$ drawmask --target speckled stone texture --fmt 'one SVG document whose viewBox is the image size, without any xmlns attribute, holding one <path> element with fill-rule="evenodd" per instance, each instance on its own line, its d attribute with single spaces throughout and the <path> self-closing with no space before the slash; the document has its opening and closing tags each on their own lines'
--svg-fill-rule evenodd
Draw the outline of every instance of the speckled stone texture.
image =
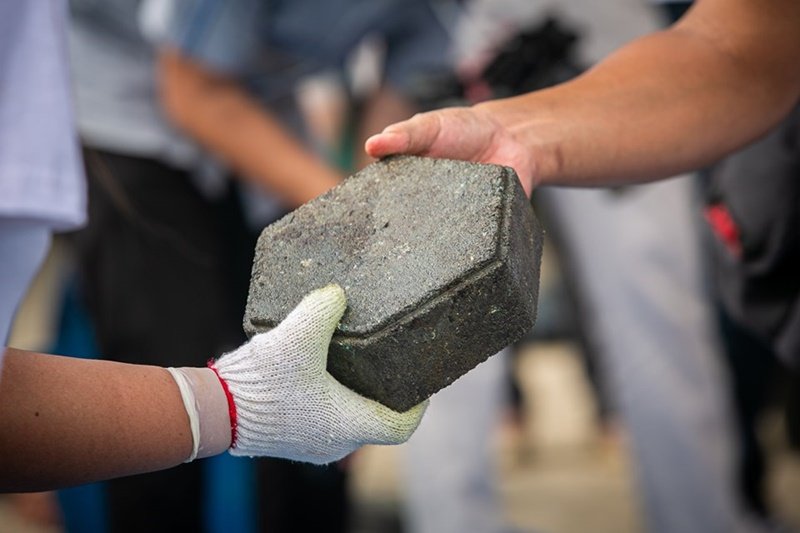
<svg viewBox="0 0 800 533">
<path fill-rule="evenodd" d="M 400 155 L 374 163 L 330 191 L 266 228 L 258 240 L 244 325 L 249 336 L 276 326 L 308 292 L 333 282 L 344 288 L 349 304 L 330 346 L 328 370 L 343 384 L 398 411 L 404 411 L 437 392 L 493 354 L 530 332 L 535 320 L 543 233 L 512 169 L 499 166 Z"/>
</svg>

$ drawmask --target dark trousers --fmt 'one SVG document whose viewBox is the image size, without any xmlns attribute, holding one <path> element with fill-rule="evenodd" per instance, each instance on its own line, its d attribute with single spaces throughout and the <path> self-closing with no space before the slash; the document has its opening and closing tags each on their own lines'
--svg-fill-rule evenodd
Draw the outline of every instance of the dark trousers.
<svg viewBox="0 0 800 533">
<path fill-rule="evenodd" d="M 244 223 L 236 195 L 231 191 L 218 200 L 209 200 L 196 189 L 187 173 L 151 160 L 91 150 L 84 151 L 89 180 L 89 225 L 76 235 L 82 292 L 96 331 L 98 346 L 103 357 L 123 362 L 169 366 L 204 366 L 208 360 L 236 347 L 245 341 L 241 326 L 256 236 Z M 111 532 L 202 531 L 202 460 L 160 472 L 117 479 L 108 483 L 109 527 Z M 296 510 L 291 501 L 305 499 L 305 524 L 309 519 L 326 531 L 343 531 L 346 506 L 344 475 L 334 469 L 319 470 L 315 467 L 265 459 L 257 469 L 262 498 L 272 502 L 259 506 L 261 530 L 272 532 L 298 531 L 291 516 Z"/>
<path fill-rule="evenodd" d="M 207 360 L 235 347 L 244 341 L 241 325 L 254 238 L 246 231 L 232 194 L 213 202 L 202 196 L 193 185 L 188 174 L 155 161 L 89 150 L 85 154 L 89 180 L 89 225 L 76 236 L 82 292 L 95 328 L 98 346 L 103 357 L 123 362 L 167 366 L 204 366 Z M 201 531 L 202 465 L 200 461 L 160 472 L 112 480 L 108 485 L 110 531 Z"/>
</svg>

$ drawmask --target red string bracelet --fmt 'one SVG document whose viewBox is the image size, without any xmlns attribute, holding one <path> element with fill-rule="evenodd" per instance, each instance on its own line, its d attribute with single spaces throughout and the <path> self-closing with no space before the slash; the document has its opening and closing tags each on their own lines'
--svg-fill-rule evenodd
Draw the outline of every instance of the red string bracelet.
<svg viewBox="0 0 800 533">
<path fill-rule="evenodd" d="M 219 380 L 224 391 L 228 403 L 228 407 L 231 429 L 231 448 L 235 448 L 237 436 L 237 413 L 235 404 L 227 383 L 220 375 L 218 369 L 215 367 L 213 358 L 208 361 L 207 365 L 215 374 Z"/>
</svg>

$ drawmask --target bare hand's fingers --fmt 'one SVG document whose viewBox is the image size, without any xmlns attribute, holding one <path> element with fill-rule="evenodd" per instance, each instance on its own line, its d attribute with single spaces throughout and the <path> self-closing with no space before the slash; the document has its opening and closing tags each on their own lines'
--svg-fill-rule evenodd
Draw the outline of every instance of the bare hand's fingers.
<svg viewBox="0 0 800 533">
<path fill-rule="evenodd" d="M 418 114 L 408 120 L 391 125 L 386 128 L 382 132 L 371 137 L 365 142 L 365 149 L 368 155 L 378 158 L 393 154 L 428 155 L 440 132 L 440 124 L 437 113 L 428 113 Z"/>
<path fill-rule="evenodd" d="M 379 158 L 394 154 L 418 155 L 498 164 L 513 167 L 518 174 L 526 193 L 530 195 L 534 185 L 534 164 L 533 155 L 523 148 L 509 132 L 503 129 L 489 113 L 477 107 L 455 107 L 416 115 L 408 120 L 388 126 L 382 133 L 372 136 L 366 141 L 365 150 L 372 157 Z"/>
</svg>

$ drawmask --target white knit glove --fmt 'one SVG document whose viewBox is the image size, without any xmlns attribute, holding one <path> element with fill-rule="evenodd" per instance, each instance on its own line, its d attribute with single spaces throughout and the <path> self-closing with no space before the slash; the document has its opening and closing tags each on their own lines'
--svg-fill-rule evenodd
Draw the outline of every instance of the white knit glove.
<svg viewBox="0 0 800 533">
<path fill-rule="evenodd" d="M 332 285 L 310 293 L 274 330 L 257 335 L 235 351 L 227 354 L 211 365 L 228 389 L 235 408 L 231 417 L 234 434 L 230 454 L 244 456 L 271 456 L 322 464 L 340 459 L 365 444 L 398 444 L 407 440 L 417 427 L 424 413 L 427 401 L 402 414 L 374 401 L 363 397 L 339 383 L 326 370 L 328 345 L 346 306 L 345 294 L 340 287 Z"/>
</svg>

